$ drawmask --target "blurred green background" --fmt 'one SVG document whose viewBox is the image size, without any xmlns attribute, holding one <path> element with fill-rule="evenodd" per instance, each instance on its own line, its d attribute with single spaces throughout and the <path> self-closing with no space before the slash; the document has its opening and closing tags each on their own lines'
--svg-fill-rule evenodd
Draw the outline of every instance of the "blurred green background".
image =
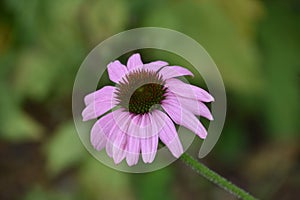
<svg viewBox="0 0 300 200">
<path fill-rule="evenodd" d="M 4 200 L 18 199 L 33 200 L 47 199 L 51 200 L 80 199 L 154 199 L 158 200 L 179 199 L 236 199 L 196 174 L 179 160 L 162 170 L 146 174 L 128 174 L 115 171 L 103 165 L 91 157 L 80 142 L 73 124 L 71 108 L 71 97 L 73 84 L 76 73 L 85 56 L 101 41 L 123 30 L 144 26 L 156 26 L 174 29 L 189 35 L 203 45 L 215 61 L 224 79 L 228 97 L 228 109 L 225 127 L 220 139 L 212 152 L 201 161 L 211 168 L 261 199 L 298 199 L 300 195 L 300 149 L 299 145 L 300 117 L 300 2 L 296 0 L 275 1 L 241 0 L 189 0 L 185 1 L 173 0 L 102 0 L 98 1 L 94 0 L 44 0 L 0 0 L 0 198 Z M 190 151 L 196 155 L 199 148 L 197 140 Z M 168 61 L 175 64 L 176 59 L 169 56 Z"/>
</svg>

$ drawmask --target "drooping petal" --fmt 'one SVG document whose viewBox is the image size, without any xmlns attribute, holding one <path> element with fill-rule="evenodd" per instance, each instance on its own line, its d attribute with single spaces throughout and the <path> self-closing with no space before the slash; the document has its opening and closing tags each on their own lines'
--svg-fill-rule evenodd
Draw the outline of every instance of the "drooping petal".
<svg viewBox="0 0 300 200">
<path fill-rule="evenodd" d="M 125 65 L 121 64 L 118 60 L 113 62 L 112 62 L 108 64 L 107 69 L 108 69 L 108 73 L 110 80 L 116 83 L 118 83 L 122 78 L 123 77 L 127 74 L 128 71 Z"/>
<path fill-rule="evenodd" d="M 176 158 L 180 157 L 183 152 L 183 148 L 179 138 L 175 127 L 174 124 L 170 118 L 164 113 L 158 110 L 157 110 L 153 112 L 153 116 L 155 119 L 156 120 L 161 120 L 165 122 L 165 124 L 162 130 L 160 131 L 159 136 L 160 140 L 167 146 L 170 151 Z"/>
<path fill-rule="evenodd" d="M 106 145 L 107 140 L 107 136 L 114 124 L 112 123 L 114 122 L 112 113 L 109 113 L 98 120 L 94 125 L 91 130 L 91 134 L 90 139 L 91 143 L 95 149 L 99 151 L 103 149 Z"/>
<path fill-rule="evenodd" d="M 137 138 L 131 136 L 127 136 L 127 147 L 126 160 L 129 166 L 131 166 L 137 164 L 139 159 L 140 151 L 140 140 Z"/>
<path fill-rule="evenodd" d="M 158 126 L 159 125 L 154 126 L 150 118 L 151 118 L 151 114 L 146 114 L 142 115 L 137 115 L 133 117 L 132 116 L 131 123 L 128 129 L 128 133 L 129 135 L 140 139 L 145 138 L 149 138 L 155 135 L 157 135 L 161 128 L 162 130 L 162 125 Z"/>
<path fill-rule="evenodd" d="M 127 64 L 128 71 L 129 69 L 130 71 L 137 68 L 142 66 L 143 64 L 143 62 L 142 62 L 140 54 L 136 53 L 138 54 L 134 54 L 128 59 Z"/>
<path fill-rule="evenodd" d="M 104 133 L 103 134 L 103 130 L 101 130 L 101 127 L 96 127 L 99 129 L 97 130 L 92 130 L 91 133 L 90 139 L 91 143 L 95 149 L 99 151 L 103 149 L 106 145 L 106 137 Z"/>
<path fill-rule="evenodd" d="M 165 110 L 174 122 L 180 125 L 189 129 L 199 136 L 201 138 L 206 138 L 207 132 L 205 128 L 201 123 L 197 117 L 191 112 L 185 109 L 184 109 L 173 102 L 169 101 L 164 101 L 162 104 L 163 109 Z"/>
<path fill-rule="evenodd" d="M 128 129 L 128 133 L 129 137 L 135 138 L 140 141 L 140 146 L 138 150 L 141 150 L 143 160 L 145 163 L 149 163 L 153 162 L 154 159 L 157 151 L 158 141 L 158 130 L 160 127 L 150 118 L 152 118 L 151 114 L 146 114 L 142 115 L 137 115 L 134 117 L 132 119 Z M 135 160 L 138 159 L 138 155 L 135 150 L 135 152 L 128 153 L 128 157 L 133 157 Z M 129 143 L 127 147 L 130 147 Z"/>
<path fill-rule="evenodd" d="M 117 135 L 116 136 L 115 141 L 113 143 L 113 158 L 115 163 L 118 164 L 124 159 L 126 155 L 127 141 L 127 136 L 125 132 L 119 131 Z"/>
<path fill-rule="evenodd" d="M 193 73 L 191 72 L 187 69 L 180 66 L 167 66 L 163 68 L 159 71 L 160 76 L 161 74 L 164 80 L 171 78 L 182 76 L 189 75 L 189 76 L 193 76 Z"/>
<path fill-rule="evenodd" d="M 117 136 L 120 132 L 120 130 L 119 130 L 117 125 L 115 124 L 114 124 L 111 129 L 107 138 L 106 149 L 107 155 L 112 158 L 113 156 L 113 146 Z"/>
<path fill-rule="evenodd" d="M 107 94 L 102 96 L 104 97 L 102 98 L 96 98 L 101 96 L 97 96 L 99 95 L 93 97 L 93 95 L 91 96 L 87 96 L 85 100 L 88 105 L 82 112 L 83 121 L 88 121 L 86 120 L 94 119 L 102 115 L 114 107 L 117 103 L 114 97 L 114 92 L 109 89 L 106 89 L 109 91 L 104 92 Z M 101 93 L 103 92 L 98 92 Z"/>
<path fill-rule="evenodd" d="M 145 114 L 141 116 L 140 115 L 140 119 L 138 124 L 139 128 L 137 137 L 138 136 L 140 138 L 148 138 L 152 136 L 152 126 L 153 126 L 151 121 L 150 116 L 149 114 Z"/>
<path fill-rule="evenodd" d="M 104 86 L 104 87 L 100 89 L 85 96 L 84 101 L 86 106 L 90 104 L 95 102 L 99 102 L 115 100 L 114 95 L 115 97 L 114 93 L 116 88 L 112 86 Z"/>
<path fill-rule="evenodd" d="M 170 91 L 180 96 L 182 96 L 188 98 L 196 99 L 205 102 L 209 102 L 214 101 L 214 98 L 206 91 L 201 88 L 197 87 L 193 85 L 187 84 L 178 79 L 172 78 L 167 80 L 166 81 L 166 85 Z"/>
<path fill-rule="evenodd" d="M 200 101 L 195 99 L 187 98 L 177 95 L 171 92 L 168 92 L 164 101 L 165 102 L 171 102 L 179 107 L 181 107 L 184 109 L 188 110 L 194 114 L 200 116 L 202 116 L 210 120 L 213 120 L 213 117 L 210 111 L 206 105 Z"/>
<path fill-rule="evenodd" d="M 133 118 L 128 129 L 128 134 L 132 137 L 138 138 L 140 141 L 140 147 L 142 154 L 143 161 L 146 163 L 151 163 L 154 159 L 156 154 L 158 143 L 158 134 L 157 130 L 155 133 L 156 128 L 156 124 L 151 120 L 151 115 L 149 114 L 146 114 L 142 115 L 138 115 Z"/>
<path fill-rule="evenodd" d="M 111 157 L 114 157 L 114 148 L 119 146 L 120 144 L 121 146 L 121 142 L 119 142 L 120 138 L 117 137 L 121 136 L 119 135 L 125 133 L 125 132 L 121 130 L 127 130 L 126 126 L 127 127 L 128 127 L 130 119 L 128 116 L 129 116 L 128 112 L 125 112 L 121 109 L 119 109 L 115 111 L 114 110 L 113 115 L 114 124 L 113 126 L 109 132 L 108 134 L 106 146 L 106 150 L 107 154 Z M 119 149 L 120 151 L 124 151 L 126 149 L 120 148 Z"/>
<path fill-rule="evenodd" d="M 154 135 L 153 137 L 141 139 L 141 149 L 143 161 L 146 163 L 150 163 L 153 162 L 154 159 L 157 151 L 158 143 L 158 135 Z"/>
<path fill-rule="evenodd" d="M 141 125 L 140 127 L 141 121 L 143 116 L 141 115 L 136 115 L 131 118 L 131 121 L 128 128 L 127 134 L 132 137 L 140 139 L 141 137 L 139 135 L 139 131 L 140 133 Z"/>
<path fill-rule="evenodd" d="M 155 62 L 151 62 L 143 65 L 143 69 L 155 71 L 155 72 L 162 68 L 163 67 L 168 65 L 168 63 L 164 61 L 153 61 Z"/>
<path fill-rule="evenodd" d="M 213 117 L 210 111 L 206 105 L 203 102 L 192 99 L 182 97 L 178 97 L 179 100 L 184 109 L 186 109 L 190 111 L 194 114 L 200 116 L 202 116 L 208 119 L 209 120 L 213 120 Z"/>
</svg>

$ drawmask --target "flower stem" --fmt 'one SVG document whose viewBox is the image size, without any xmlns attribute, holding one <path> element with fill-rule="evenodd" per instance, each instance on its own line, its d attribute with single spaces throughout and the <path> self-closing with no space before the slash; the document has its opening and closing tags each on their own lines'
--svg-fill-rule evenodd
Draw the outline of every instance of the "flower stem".
<svg viewBox="0 0 300 200">
<path fill-rule="evenodd" d="M 210 181 L 214 183 L 223 189 L 234 195 L 239 198 L 246 200 L 255 200 L 256 198 L 252 196 L 248 193 L 242 189 L 232 183 L 221 176 L 193 158 L 193 157 L 186 153 L 184 153 L 180 158 L 185 164 L 189 166 L 198 173 Z"/>
</svg>

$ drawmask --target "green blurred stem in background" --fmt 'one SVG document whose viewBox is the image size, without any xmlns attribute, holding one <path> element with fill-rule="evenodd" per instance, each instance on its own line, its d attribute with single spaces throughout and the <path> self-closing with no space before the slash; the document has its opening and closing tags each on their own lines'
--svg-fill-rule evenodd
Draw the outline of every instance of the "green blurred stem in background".
<svg viewBox="0 0 300 200">
<path fill-rule="evenodd" d="M 239 198 L 247 200 L 253 200 L 257 199 L 249 194 L 249 193 L 235 185 L 221 176 L 193 158 L 193 157 L 186 153 L 184 153 L 180 158 L 185 164 L 189 166 L 195 171 L 210 181 L 216 184 L 223 189 L 234 195 Z"/>
</svg>

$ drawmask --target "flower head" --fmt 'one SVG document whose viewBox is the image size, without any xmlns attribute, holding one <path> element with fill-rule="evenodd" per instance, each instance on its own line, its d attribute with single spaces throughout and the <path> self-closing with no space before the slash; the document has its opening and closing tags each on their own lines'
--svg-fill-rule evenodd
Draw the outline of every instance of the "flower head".
<svg viewBox="0 0 300 200">
<path fill-rule="evenodd" d="M 86 96 L 84 100 L 86 107 L 82 113 L 84 121 L 92 119 L 99 118 L 91 130 L 91 142 L 94 148 L 99 151 L 105 148 L 108 155 L 113 158 L 116 164 L 120 163 L 125 158 L 129 166 L 137 164 L 141 153 L 144 163 L 150 163 L 154 161 L 157 150 L 159 140 L 166 145 L 172 154 L 178 158 L 183 152 L 183 148 L 177 133 L 174 122 L 175 123 L 189 129 L 201 138 L 206 138 L 207 131 L 196 116 L 202 116 L 210 120 L 214 119 L 209 110 L 203 102 L 210 102 L 214 100 L 212 96 L 207 92 L 200 88 L 183 82 L 176 78 L 182 76 L 194 76 L 189 70 L 179 66 L 169 66 L 167 62 L 161 61 L 157 61 L 146 64 L 143 63 L 139 54 L 134 54 L 129 58 L 126 66 L 117 61 L 109 63 L 108 68 L 108 73 L 110 80 L 116 83 L 116 86 L 106 86 Z"/>
</svg>

